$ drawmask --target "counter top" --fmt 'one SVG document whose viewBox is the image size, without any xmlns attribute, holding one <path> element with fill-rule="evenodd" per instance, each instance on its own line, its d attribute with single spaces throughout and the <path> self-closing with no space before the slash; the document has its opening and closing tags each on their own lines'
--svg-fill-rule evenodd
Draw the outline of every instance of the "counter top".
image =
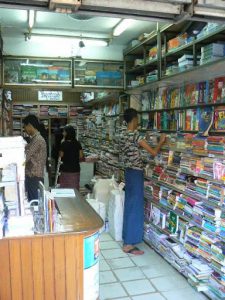
<svg viewBox="0 0 225 300">
<path fill-rule="evenodd" d="M 69 233 L 78 234 L 90 232 L 97 231 L 105 224 L 101 218 L 89 204 L 89 203 L 80 196 L 79 192 L 75 190 L 75 197 L 54 197 L 59 215 L 59 223 L 56 227 L 56 231 L 50 232 L 46 232 L 34 233 L 33 229 L 34 225 L 32 215 L 23 216 L 19 217 L 15 217 L 9 218 L 8 226 L 5 237 L 2 239 L 13 238 L 18 238 L 31 236 L 56 235 L 64 234 Z M 2 236 L 0 236 L 1 241 Z"/>
<path fill-rule="evenodd" d="M 104 223 L 100 216 L 93 209 L 86 200 L 82 199 L 77 191 L 75 191 L 76 197 L 55 198 L 59 211 L 62 217 L 60 221 L 62 226 L 61 226 L 60 232 L 73 232 L 77 233 L 97 230 L 102 227 Z"/>
</svg>

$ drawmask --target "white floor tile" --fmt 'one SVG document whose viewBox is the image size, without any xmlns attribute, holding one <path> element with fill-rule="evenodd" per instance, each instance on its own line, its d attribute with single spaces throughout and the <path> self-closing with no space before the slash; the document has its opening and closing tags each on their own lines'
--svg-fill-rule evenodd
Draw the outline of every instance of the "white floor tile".
<svg viewBox="0 0 225 300">
<path fill-rule="evenodd" d="M 151 284 L 147 279 L 143 279 L 145 280 L 140 280 L 124 282 L 123 285 L 128 293 L 128 294 L 132 296 L 136 295 L 140 295 L 142 294 L 154 292 L 155 290 L 153 286 Z"/>
<path fill-rule="evenodd" d="M 141 279 L 145 279 L 145 277 L 144 275 L 139 268 L 135 267 L 131 268 L 119 269 L 114 270 L 114 272 L 118 279 L 123 282 L 126 281 Z"/>
<path fill-rule="evenodd" d="M 161 295 L 158 293 L 150 293 L 152 294 L 148 294 L 136 296 L 132 297 L 132 300 L 165 300 L 165 298 Z"/>
<path fill-rule="evenodd" d="M 104 260 L 104 258 L 101 253 L 101 251 L 99 257 L 100 261 L 103 260 Z"/>
<path fill-rule="evenodd" d="M 207 299 L 204 295 L 194 290 L 194 289 L 190 287 L 188 288 L 182 289 L 169 291 L 167 292 L 162 292 L 163 296 L 168 300 L 203 300 Z"/>
<path fill-rule="evenodd" d="M 108 300 L 120 297 L 124 297 L 127 296 L 127 295 L 124 289 L 120 283 L 110 283 L 112 284 L 108 284 L 100 285 L 100 299 L 103 300 Z"/>
<path fill-rule="evenodd" d="M 152 279 L 151 280 L 151 281 L 156 288 L 160 291 L 168 291 L 172 290 L 188 288 L 190 286 L 186 279 L 182 276 L 178 274 L 178 276 L 172 275 L 174 276 L 165 276 Z"/>
<path fill-rule="evenodd" d="M 101 234 L 100 235 L 100 242 L 107 241 L 113 241 L 112 237 L 107 233 L 103 233 Z"/>
<path fill-rule="evenodd" d="M 118 269 L 131 267 L 135 266 L 135 265 L 129 257 L 125 257 L 123 258 L 119 258 L 115 259 L 107 260 L 107 262 L 113 270 L 114 269 Z"/>
<path fill-rule="evenodd" d="M 189 284 L 185 278 L 181 275 L 159 255 L 145 243 L 137 244 L 138 248 L 144 251 L 144 255 L 138 256 L 124 253 L 121 248 L 122 242 L 115 242 L 109 234 L 105 232 L 101 234 L 100 241 L 101 254 L 100 255 L 100 300 L 183 300 L 206 300 L 207 298 L 203 295 L 195 291 Z M 155 290 L 156 288 L 160 293 Z"/>
<path fill-rule="evenodd" d="M 126 298 L 122 297 L 124 298 L 117 298 L 114 300 L 133 300 L 129 297 L 124 297 Z"/>
<path fill-rule="evenodd" d="M 144 253 L 154 253 L 156 252 L 145 243 L 143 242 L 144 243 L 137 244 L 137 247 L 142 250 L 146 252 Z"/>
<path fill-rule="evenodd" d="M 113 273 L 111 272 L 113 271 L 102 271 L 104 272 L 100 272 L 100 284 L 110 283 L 117 282 L 117 280 Z"/>
<path fill-rule="evenodd" d="M 119 249 L 117 248 L 121 249 L 121 248 L 117 242 L 113 241 L 104 241 L 106 242 L 101 242 L 100 244 L 100 248 L 101 250 L 106 249 Z"/>
<path fill-rule="evenodd" d="M 126 298 L 122 297 L 124 298 L 116 298 L 116 300 L 133 300 L 129 297 L 124 297 Z"/>
<path fill-rule="evenodd" d="M 110 249 L 108 250 L 102 250 L 101 252 L 104 258 L 107 259 L 112 259 L 116 258 L 127 257 L 127 254 L 125 253 L 120 249 Z"/>
<path fill-rule="evenodd" d="M 172 276 L 172 275 L 176 275 L 177 271 L 171 266 L 168 263 L 164 262 L 166 263 L 161 263 L 157 265 L 153 265 L 145 266 L 141 267 L 141 269 L 147 278 L 152 278 L 169 275 Z"/>
<path fill-rule="evenodd" d="M 140 267 L 142 266 L 157 265 L 164 262 L 164 261 L 158 254 L 154 253 L 145 253 L 145 254 L 137 256 L 131 255 L 129 255 L 132 260 L 136 265 Z"/>
<path fill-rule="evenodd" d="M 109 271 L 110 269 L 110 267 L 107 262 L 103 259 L 101 261 L 100 259 L 99 267 L 100 271 Z"/>
</svg>

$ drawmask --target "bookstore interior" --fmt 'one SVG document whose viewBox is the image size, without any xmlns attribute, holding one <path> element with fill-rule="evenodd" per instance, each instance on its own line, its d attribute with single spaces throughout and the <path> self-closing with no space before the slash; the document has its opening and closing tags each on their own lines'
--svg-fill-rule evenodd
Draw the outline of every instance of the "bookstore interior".
<svg viewBox="0 0 225 300">
<path fill-rule="evenodd" d="M 225 299 L 225 2 L 208 0 L 150 1 L 145 0 L 117 1 L 69 0 L 55 0 L 19 1 L 0 1 L 1 49 L 0 96 L 0 273 L 0 300 L 18 299 L 25 300 L 37 299 L 84 300 L 131 299 L 136 300 Z M 144 167 L 144 233 L 142 247 L 146 253 L 140 256 L 123 253 L 123 218 L 125 186 L 125 164 L 120 141 L 124 126 L 124 110 L 134 108 L 138 114 L 138 132 L 152 148 L 157 147 L 161 134 L 166 133 L 166 140 L 155 158 L 140 147 L 139 151 Z M 31 114 L 37 116 L 47 131 L 48 166 L 44 183 L 39 182 L 39 198 L 28 203 L 25 187 L 25 149 L 27 144 L 22 119 Z M 58 175 L 57 162 L 63 127 L 68 124 L 73 126 L 84 153 L 85 161 L 80 163 L 80 191 L 61 187 L 56 179 Z"/>
</svg>

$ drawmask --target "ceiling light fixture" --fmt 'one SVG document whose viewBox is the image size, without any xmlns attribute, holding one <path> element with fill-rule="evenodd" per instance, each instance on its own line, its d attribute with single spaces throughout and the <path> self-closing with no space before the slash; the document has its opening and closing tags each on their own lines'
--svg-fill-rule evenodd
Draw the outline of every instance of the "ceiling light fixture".
<svg viewBox="0 0 225 300">
<path fill-rule="evenodd" d="M 108 46 L 108 40 L 92 38 L 88 38 L 82 37 L 82 40 L 80 37 L 72 36 L 58 35 L 54 35 L 40 34 L 32 33 L 31 36 L 31 38 L 33 41 L 42 42 L 46 40 L 48 42 L 52 41 L 57 43 L 63 43 L 63 41 L 77 44 L 80 48 L 82 48 L 86 46 L 92 46 L 103 47 Z"/>
<path fill-rule="evenodd" d="M 33 10 L 29 10 L 28 13 L 28 25 L 30 31 L 32 28 L 33 28 L 35 20 L 35 11 Z"/>
<path fill-rule="evenodd" d="M 113 31 L 113 36 L 118 36 L 122 34 L 134 21 L 133 19 L 124 19 L 120 21 L 116 26 Z"/>
</svg>

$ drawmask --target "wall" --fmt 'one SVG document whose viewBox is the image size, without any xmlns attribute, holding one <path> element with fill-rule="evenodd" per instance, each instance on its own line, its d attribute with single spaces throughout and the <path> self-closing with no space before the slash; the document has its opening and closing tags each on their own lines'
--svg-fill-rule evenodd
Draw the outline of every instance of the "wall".
<svg viewBox="0 0 225 300">
<path fill-rule="evenodd" d="M 45 104 L 45 102 L 43 101 L 38 101 L 38 90 L 42 90 L 42 88 L 38 89 L 39 88 L 10 88 L 8 89 L 12 91 L 12 95 L 13 103 L 19 103 L 17 102 L 24 103 L 28 103 L 37 102 L 41 104 Z M 57 104 L 68 103 L 79 106 L 83 104 L 80 100 L 80 93 L 65 91 L 63 91 L 63 101 L 57 102 L 48 102 L 48 104 Z M 50 86 L 49 88 L 45 88 L 45 90 L 53 90 Z M 60 92 L 60 87 L 58 89 Z"/>
<path fill-rule="evenodd" d="M 123 60 L 123 46 L 115 46 L 111 45 L 107 47 L 95 47 L 91 46 L 82 48 L 76 47 L 65 41 L 60 44 L 50 41 L 45 44 L 38 41 L 25 41 L 25 38 L 22 36 L 16 37 L 4 38 L 4 55 L 22 56 L 53 57 L 61 57 L 82 56 L 82 58 L 93 59 L 118 60 Z"/>
</svg>

